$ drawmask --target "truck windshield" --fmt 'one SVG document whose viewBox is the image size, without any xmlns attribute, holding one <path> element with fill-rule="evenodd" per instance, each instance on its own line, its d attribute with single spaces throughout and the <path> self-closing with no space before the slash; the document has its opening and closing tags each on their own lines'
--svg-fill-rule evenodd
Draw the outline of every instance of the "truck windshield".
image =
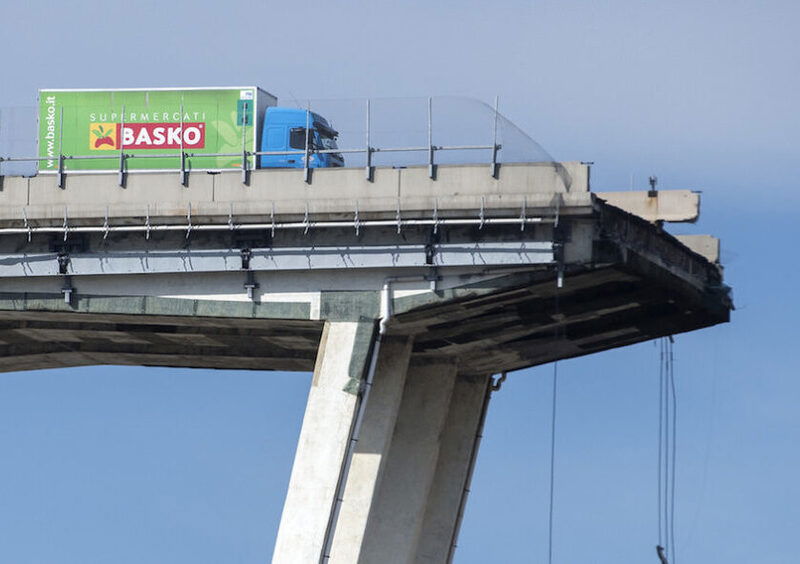
<svg viewBox="0 0 800 564">
<path fill-rule="evenodd" d="M 338 149 L 335 137 L 327 135 L 327 132 L 321 131 L 320 134 L 320 139 L 323 150 L 329 150 Z"/>
</svg>

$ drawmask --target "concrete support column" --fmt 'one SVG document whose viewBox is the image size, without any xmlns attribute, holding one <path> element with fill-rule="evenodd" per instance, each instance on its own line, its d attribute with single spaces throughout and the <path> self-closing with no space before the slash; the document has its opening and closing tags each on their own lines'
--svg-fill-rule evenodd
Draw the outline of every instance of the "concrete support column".
<svg viewBox="0 0 800 564">
<path fill-rule="evenodd" d="M 456 364 L 430 364 L 422 366 L 414 366 L 409 370 L 383 476 L 375 494 L 357 563 L 405 564 L 413 562 L 422 530 L 429 495 L 436 473 L 442 435 L 446 422 L 456 377 Z"/>
<path fill-rule="evenodd" d="M 477 377 L 458 376 L 455 384 L 444 429 L 441 438 L 441 443 L 435 476 L 428 498 L 421 534 L 414 562 L 418 564 L 442 564 L 447 562 L 457 532 L 459 512 L 466 495 L 465 488 L 476 443 L 476 438 L 489 388 L 489 376 Z"/>
<path fill-rule="evenodd" d="M 273 564 L 319 563 L 327 533 L 333 534 L 327 561 L 331 564 L 380 564 L 445 563 L 453 542 L 489 378 L 458 376 L 455 362 L 412 363 L 412 339 L 408 337 L 386 337 L 380 346 L 373 382 L 348 470 L 339 511 L 328 530 L 358 403 L 354 381 L 364 375 L 372 332 L 364 339 L 366 324 L 357 322 L 328 323 L 323 334 L 273 558 Z"/>
<path fill-rule="evenodd" d="M 406 379 L 412 344 L 410 337 L 387 338 L 381 345 L 372 387 L 363 419 L 360 435 L 352 459 L 343 497 L 343 501 L 337 523 L 330 559 L 330 563 L 353 563 L 358 562 L 369 516 L 379 490 L 391 445 Z"/>
<path fill-rule="evenodd" d="M 328 322 L 323 332 L 289 485 L 277 537 L 273 558 L 273 564 L 318 563 L 353 420 L 357 397 L 352 383 L 361 378 L 367 359 L 373 322 Z"/>
</svg>

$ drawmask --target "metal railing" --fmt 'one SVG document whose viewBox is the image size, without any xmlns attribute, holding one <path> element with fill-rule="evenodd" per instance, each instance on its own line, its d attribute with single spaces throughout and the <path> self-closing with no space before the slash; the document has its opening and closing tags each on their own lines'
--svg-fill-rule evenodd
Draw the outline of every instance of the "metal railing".
<svg viewBox="0 0 800 564">
<path fill-rule="evenodd" d="M 365 117 L 366 128 L 364 148 L 320 149 L 310 143 L 308 132 L 310 128 L 308 123 L 311 112 L 311 103 L 306 106 L 307 123 L 304 149 L 284 151 L 247 151 L 246 130 L 249 124 L 242 124 L 242 151 L 235 153 L 192 153 L 183 150 L 183 135 L 180 136 L 181 148 L 179 153 L 135 154 L 125 152 L 124 139 L 120 140 L 120 151 L 107 155 L 66 155 L 62 153 L 63 133 L 63 106 L 60 113 L 59 137 L 59 150 L 57 155 L 29 157 L 0 157 L 0 170 L 3 163 L 13 163 L 57 161 L 56 183 L 59 188 L 65 188 L 65 176 L 71 172 L 87 172 L 83 170 L 69 171 L 65 165 L 69 161 L 98 160 L 118 160 L 117 174 L 119 187 L 125 185 L 126 175 L 131 173 L 126 164 L 129 159 L 177 159 L 179 163 L 178 173 L 180 185 L 188 186 L 188 176 L 191 170 L 191 158 L 220 158 L 243 157 L 240 165 L 242 184 L 248 184 L 252 168 L 258 168 L 257 159 L 251 169 L 248 161 L 263 156 L 282 156 L 295 155 L 303 157 L 303 178 L 306 183 L 311 183 L 311 169 L 310 160 L 313 155 L 332 154 L 365 154 L 364 174 L 367 181 L 372 181 L 374 172 L 373 155 L 379 153 L 426 152 L 429 179 L 436 180 L 436 153 L 447 151 L 489 151 L 489 174 L 497 179 L 499 169 L 498 154 L 502 147 L 498 142 L 499 101 L 496 96 L 494 103 L 491 137 L 492 144 L 454 145 L 434 145 L 433 140 L 433 114 L 432 97 L 427 100 L 427 145 L 393 147 L 378 147 L 371 144 L 371 115 L 370 100 L 366 100 Z M 185 108 L 181 106 L 181 127 Z M 120 130 L 124 131 L 124 118 Z M 123 106 L 122 117 L 126 113 Z"/>
<path fill-rule="evenodd" d="M 26 235 L 29 242 L 34 234 L 63 235 L 63 241 L 67 240 L 70 234 L 102 234 L 105 240 L 111 233 L 142 233 L 148 240 L 153 232 L 184 232 L 187 240 L 193 232 L 230 232 L 263 231 L 274 237 L 276 231 L 299 230 L 306 234 L 315 229 L 353 229 L 357 237 L 364 227 L 394 228 L 399 236 L 404 228 L 430 227 L 435 235 L 440 227 L 451 226 L 473 226 L 481 230 L 488 226 L 518 226 L 521 232 L 531 225 L 551 222 L 558 226 L 560 211 L 560 201 L 556 200 L 551 217 L 528 215 L 527 197 L 523 197 L 518 217 L 501 216 L 493 218 L 486 213 L 485 197 L 481 197 L 481 206 L 473 217 L 443 218 L 439 216 L 438 198 L 434 202 L 434 207 L 429 217 L 404 218 L 398 201 L 394 219 L 361 219 L 357 201 L 351 220 L 318 220 L 312 219 L 307 202 L 302 221 L 286 221 L 277 219 L 274 203 L 268 221 L 236 222 L 232 203 L 226 221 L 194 223 L 191 201 L 188 205 L 185 223 L 152 223 L 149 206 L 141 224 L 111 225 L 107 207 L 103 225 L 72 225 L 65 206 L 62 225 L 32 225 L 27 216 L 26 208 L 22 208 L 22 227 L 0 227 L 0 235 Z"/>
</svg>

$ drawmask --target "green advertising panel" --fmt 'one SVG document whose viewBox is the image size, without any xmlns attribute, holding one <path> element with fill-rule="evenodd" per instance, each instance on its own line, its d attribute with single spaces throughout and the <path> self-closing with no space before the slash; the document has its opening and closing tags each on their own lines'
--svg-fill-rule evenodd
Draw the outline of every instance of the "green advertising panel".
<svg viewBox="0 0 800 564">
<path fill-rule="evenodd" d="M 40 172 L 57 171 L 59 155 L 65 155 L 64 170 L 85 171 L 119 170 L 121 154 L 128 155 L 124 161 L 125 170 L 178 170 L 181 165 L 180 152 L 187 154 L 186 167 L 194 170 L 241 169 L 243 151 L 257 151 L 259 127 L 266 105 L 274 104 L 274 98 L 255 87 L 229 88 L 97 90 L 40 90 L 39 95 L 39 157 L 53 157 L 39 163 Z M 254 157 L 248 157 L 248 167 L 253 169 Z M 235 156 L 203 156 L 227 154 Z"/>
</svg>

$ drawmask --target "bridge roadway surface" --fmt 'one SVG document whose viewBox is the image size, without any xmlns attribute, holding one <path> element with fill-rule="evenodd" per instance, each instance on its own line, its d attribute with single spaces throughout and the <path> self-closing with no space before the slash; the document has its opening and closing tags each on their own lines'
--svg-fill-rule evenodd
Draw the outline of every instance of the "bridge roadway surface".
<svg viewBox="0 0 800 564">
<path fill-rule="evenodd" d="M 706 235 L 677 239 L 660 228 L 663 221 L 695 221 L 699 208 L 699 195 L 689 191 L 591 193 L 588 166 L 578 163 L 502 165 L 496 179 L 485 166 L 438 166 L 432 180 L 427 167 L 375 170 L 370 181 L 357 169 L 315 170 L 308 184 L 293 170 L 252 171 L 244 184 L 239 173 L 191 173 L 187 187 L 179 184 L 177 173 L 130 174 L 120 188 L 116 174 L 68 174 L 61 189 L 52 175 L 0 178 L 0 370 L 11 371 L 95 364 L 119 364 L 310 371 L 314 373 L 272 562 L 441 563 L 452 559 L 493 375 L 727 322 L 732 305 L 718 262 L 718 241 Z"/>
</svg>

